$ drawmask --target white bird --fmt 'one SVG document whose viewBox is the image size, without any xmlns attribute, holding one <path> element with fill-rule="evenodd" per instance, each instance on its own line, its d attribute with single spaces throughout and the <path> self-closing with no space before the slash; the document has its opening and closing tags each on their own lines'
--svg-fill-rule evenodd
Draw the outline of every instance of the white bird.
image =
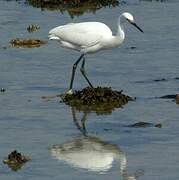
<svg viewBox="0 0 179 180">
<path fill-rule="evenodd" d="M 78 59 L 74 64 L 73 66 L 70 84 L 69 91 L 66 93 L 73 93 L 72 89 L 76 68 L 80 61 L 83 59 L 81 69 L 80 69 L 82 74 L 85 78 L 90 86 L 93 88 L 92 84 L 91 83 L 87 77 L 86 74 L 84 67 L 85 63 L 85 54 L 90 53 L 94 53 L 101 50 L 113 48 L 118 46 L 122 44 L 125 38 L 124 25 L 127 21 L 128 22 L 133 25 L 139 30 L 143 32 L 141 28 L 135 23 L 133 15 L 127 12 L 124 12 L 119 16 L 117 34 L 113 35 L 111 30 L 108 26 L 103 23 L 99 22 L 87 22 L 75 23 L 71 23 L 53 28 L 49 32 L 49 39 L 51 40 L 55 40 L 59 41 L 62 47 L 72 49 L 81 52 L 81 56 Z"/>
</svg>

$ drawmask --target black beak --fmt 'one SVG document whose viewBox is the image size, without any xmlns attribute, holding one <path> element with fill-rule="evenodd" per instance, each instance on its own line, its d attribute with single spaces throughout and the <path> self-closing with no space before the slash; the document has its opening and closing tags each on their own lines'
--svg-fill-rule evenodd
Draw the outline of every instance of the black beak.
<svg viewBox="0 0 179 180">
<path fill-rule="evenodd" d="M 143 30 L 134 22 L 132 22 L 128 20 L 128 21 L 140 31 L 143 33 Z"/>
</svg>

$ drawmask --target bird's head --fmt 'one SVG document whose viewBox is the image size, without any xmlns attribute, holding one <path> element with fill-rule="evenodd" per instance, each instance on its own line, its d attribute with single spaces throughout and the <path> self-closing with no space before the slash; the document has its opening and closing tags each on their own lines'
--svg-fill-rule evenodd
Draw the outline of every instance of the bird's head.
<svg viewBox="0 0 179 180">
<path fill-rule="evenodd" d="M 120 18 L 122 24 L 123 23 L 127 21 L 134 26 L 140 31 L 143 32 L 143 31 L 135 22 L 133 15 L 127 12 L 126 12 L 122 13 L 122 14 Z"/>
<path fill-rule="evenodd" d="M 134 18 L 133 15 L 127 12 L 124 12 L 122 15 L 124 18 L 125 19 L 131 22 L 134 22 Z"/>
</svg>

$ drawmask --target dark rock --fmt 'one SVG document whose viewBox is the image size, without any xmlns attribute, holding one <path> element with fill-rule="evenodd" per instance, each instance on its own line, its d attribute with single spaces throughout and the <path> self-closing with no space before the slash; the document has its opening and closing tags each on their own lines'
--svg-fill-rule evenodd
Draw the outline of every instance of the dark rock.
<svg viewBox="0 0 179 180">
<path fill-rule="evenodd" d="M 158 98 L 167 99 L 175 99 L 176 98 L 176 94 L 173 94 L 169 95 L 165 95 Z"/>
<path fill-rule="evenodd" d="M 167 81 L 167 79 L 163 78 L 159 79 L 155 79 L 154 81 L 156 82 L 160 82 Z"/>
<path fill-rule="evenodd" d="M 156 127 L 161 128 L 162 126 L 163 125 L 159 123 L 157 124 L 150 123 L 144 122 L 138 122 L 131 125 L 126 126 L 128 127 L 141 128 L 152 127 Z"/>
<path fill-rule="evenodd" d="M 132 46 L 131 45 L 130 49 L 136 49 L 138 47 Z"/>
<path fill-rule="evenodd" d="M 169 95 L 165 95 L 158 98 L 167 99 L 171 99 L 175 102 L 177 103 L 175 104 L 179 104 L 179 94 L 173 94 Z"/>
</svg>

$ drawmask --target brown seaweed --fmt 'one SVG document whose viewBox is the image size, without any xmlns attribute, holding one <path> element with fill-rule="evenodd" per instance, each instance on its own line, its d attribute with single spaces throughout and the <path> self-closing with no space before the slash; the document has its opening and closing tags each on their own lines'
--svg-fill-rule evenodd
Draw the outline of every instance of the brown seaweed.
<svg viewBox="0 0 179 180">
<path fill-rule="evenodd" d="M 40 26 L 38 25 L 30 24 L 32 25 L 28 25 L 27 30 L 30 34 L 31 33 L 40 29 Z"/>
<path fill-rule="evenodd" d="M 11 46 L 14 47 L 20 47 L 29 48 L 40 47 L 42 45 L 47 43 L 47 42 L 42 40 L 36 39 L 24 39 L 14 38 L 16 39 L 12 39 L 10 42 Z"/>
<path fill-rule="evenodd" d="M 112 7 L 110 6 L 114 7 L 119 5 L 119 1 L 117 0 L 26 0 L 26 2 L 34 7 L 41 8 L 41 10 L 58 10 L 62 13 L 66 11 L 68 12 L 72 19 L 74 16 L 78 16 L 83 14 L 86 12 L 90 12 L 94 13 L 97 10 L 107 6 Z"/>
<path fill-rule="evenodd" d="M 99 87 L 95 88 L 87 87 L 80 91 L 76 91 L 72 94 L 62 94 L 61 96 L 62 102 L 65 102 L 66 104 L 76 108 L 78 110 L 87 112 L 94 111 L 98 114 L 110 113 L 116 108 L 120 108 L 124 105 L 128 103 L 128 101 L 132 100 L 132 98 L 128 96 L 123 94 L 122 91 L 119 91 L 113 90 L 109 87 Z"/>
<path fill-rule="evenodd" d="M 21 169 L 21 168 L 26 162 L 30 160 L 30 158 L 26 156 L 23 155 L 16 150 L 15 150 L 11 152 L 6 159 L 3 160 L 3 163 L 8 165 L 13 171 L 17 171 L 17 170 Z"/>
</svg>

